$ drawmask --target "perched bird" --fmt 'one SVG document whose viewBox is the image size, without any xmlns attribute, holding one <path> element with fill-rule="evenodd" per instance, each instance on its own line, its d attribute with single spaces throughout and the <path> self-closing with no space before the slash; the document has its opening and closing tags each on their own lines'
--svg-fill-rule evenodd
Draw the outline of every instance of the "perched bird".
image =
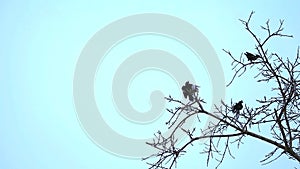
<svg viewBox="0 0 300 169">
<path fill-rule="evenodd" d="M 184 97 L 186 98 L 188 97 L 190 101 L 193 101 L 194 99 L 194 95 L 197 91 L 198 93 L 198 86 L 188 83 L 190 82 L 188 80 L 183 87 L 182 85 L 182 89 Z"/>
<path fill-rule="evenodd" d="M 255 55 L 251 53 L 247 52 L 243 54 L 247 55 L 246 56 L 249 62 L 250 60 L 251 62 L 255 60 L 261 56 L 257 54 Z"/>
<path fill-rule="evenodd" d="M 240 110 L 242 110 L 243 106 L 242 102 L 243 103 L 242 99 L 241 101 L 240 101 L 234 105 L 232 109 L 234 113 L 239 113 Z"/>
</svg>

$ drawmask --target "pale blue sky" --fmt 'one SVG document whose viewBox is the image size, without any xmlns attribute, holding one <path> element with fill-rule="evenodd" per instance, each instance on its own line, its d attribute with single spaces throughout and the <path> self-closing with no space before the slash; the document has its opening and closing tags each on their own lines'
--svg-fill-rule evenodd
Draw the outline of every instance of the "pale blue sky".
<svg viewBox="0 0 300 169">
<path fill-rule="evenodd" d="M 135 14 L 146 13 L 161 13 L 170 15 L 183 19 L 198 28 L 208 39 L 213 46 L 222 64 L 226 81 L 230 79 L 232 75 L 229 58 L 222 52 L 223 48 L 231 50 L 233 54 L 237 55 L 246 50 L 253 51 L 253 41 L 238 20 L 240 18 L 247 18 L 252 9 L 256 12 L 252 20 L 256 28 L 270 18 L 273 26 L 277 25 L 279 19 L 285 19 L 285 32 L 294 35 L 294 39 L 282 39 L 278 42 L 274 41 L 272 48 L 281 54 L 293 57 L 300 42 L 299 2 L 295 0 L 289 1 L 233 1 L 229 2 L 221 1 L 161 1 L 156 0 L 148 1 L 72 1 L 57 2 L 53 1 L 19 1 L 13 0 L 0 3 L 0 20 L 1 24 L 0 39 L 1 48 L 0 53 L 0 77 L 1 81 L 0 96 L 0 150 L 1 154 L 0 163 L 0 168 L 13 169 L 65 169 L 140 168 L 146 168 L 145 162 L 138 160 L 119 157 L 105 151 L 94 144 L 87 136 L 80 126 L 73 103 L 73 79 L 76 62 L 87 41 L 100 29 L 118 19 Z M 259 141 L 247 138 L 244 145 L 234 153 L 237 158 L 226 161 L 220 168 L 224 169 L 241 168 L 245 169 L 261 168 L 265 169 L 288 168 L 299 165 L 283 158 L 267 166 L 262 166 L 258 163 L 271 148 Z M 154 88 L 160 89 L 165 95 L 172 94 L 178 97 L 180 93 L 172 78 L 158 72 L 153 72 L 152 77 L 147 74 L 138 76 L 129 90 L 129 96 L 134 107 L 142 111 L 147 110 L 149 93 L 141 94 L 138 87 L 145 79 L 158 77 L 162 80 L 160 84 L 144 86 L 148 92 Z M 151 136 L 152 132 L 162 127 L 165 119 L 160 119 L 148 125 L 140 125 L 124 120 L 117 114 L 104 114 L 105 119 L 111 124 L 112 128 L 125 135 L 136 138 Z M 226 99 L 232 98 L 248 100 L 248 104 L 254 104 L 255 94 L 265 92 L 263 86 L 256 86 L 250 75 L 246 74 L 247 78 L 239 78 L 231 87 L 226 89 Z M 180 160 L 178 168 L 194 168 L 205 165 L 205 156 L 199 156 L 196 150 Z M 138 40 L 152 41 L 150 48 L 156 45 L 155 38 L 146 36 L 130 40 L 127 45 L 135 45 L 124 51 L 124 45 L 118 50 L 130 53 L 135 47 L 148 48 L 147 43 L 139 43 Z M 202 69 L 201 63 L 187 57 L 185 61 L 194 73 L 196 81 L 200 83 L 203 78 L 198 68 Z M 178 54 L 188 52 L 183 47 L 174 49 L 162 48 Z M 155 37 L 163 43 L 177 43 L 162 37 Z M 211 97 L 210 92 L 203 92 L 204 96 Z M 202 84 L 203 88 L 209 89 L 209 84 Z M 113 53 L 118 54 L 117 47 Z M 107 106 L 114 106 L 111 102 Z M 248 89 L 253 88 L 254 92 Z M 208 167 L 213 168 L 214 164 Z"/>
</svg>

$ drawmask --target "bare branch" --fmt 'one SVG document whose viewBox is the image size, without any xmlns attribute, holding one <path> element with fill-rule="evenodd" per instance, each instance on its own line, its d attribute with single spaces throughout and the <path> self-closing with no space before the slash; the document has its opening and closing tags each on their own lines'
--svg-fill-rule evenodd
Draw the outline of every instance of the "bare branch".
<svg viewBox="0 0 300 169">
<path fill-rule="evenodd" d="M 151 158 L 157 159 L 152 163 L 146 162 L 150 165 L 150 169 L 170 169 L 176 167 L 179 158 L 183 156 L 187 152 L 186 148 L 189 146 L 194 146 L 194 142 L 207 139 L 201 154 L 206 154 L 206 160 L 207 166 L 212 159 L 218 162 L 216 168 L 220 167 L 226 156 L 234 157 L 232 151 L 232 146 L 235 145 L 239 148 L 246 136 L 260 140 L 273 146 L 273 150 L 266 154 L 264 159 L 260 161 L 263 165 L 269 164 L 284 155 L 300 163 L 300 69 L 300 61 L 299 46 L 297 49 L 296 57 L 293 61 L 289 58 L 283 58 L 275 52 L 270 51 L 266 48 L 266 44 L 272 39 L 276 37 L 294 37 L 291 35 L 283 34 L 284 26 L 283 28 L 284 20 L 279 20 L 279 26 L 273 32 L 270 27 L 270 20 L 267 20 L 264 26 L 261 26 L 262 31 L 266 32 L 267 36 L 261 39 L 250 27 L 250 23 L 254 14 L 253 10 L 246 20 L 240 20 L 247 31 L 255 41 L 255 47 L 256 53 L 242 52 L 237 58 L 228 50 L 222 49 L 232 61 L 231 67 L 234 72 L 233 76 L 227 85 L 228 88 L 238 77 L 242 77 L 245 72 L 250 69 L 256 68 L 257 73 L 254 77 L 258 83 L 267 83 L 272 82 L 268 90 L 273 93 L 270 97 L 256 98 L 257 106 L 251 107 L 247 105 L 247 101 L 230 101 L 230 103 L 226 103 L 222 100 L 220 106 L 215 106 L 215 112 L 207 112 L 203 107 L 206 102 L 199 95 L 197 85 L 187 82 L 182 88 L 184 97 L 190 100 L 186 103 L 175 99 L 170 96 L 165 98 L 167 101 L 178 104 L 174 109 L 166 109 L 171 114 L 170 118 L 166 123 L 171 131 L 170 135 L 164 137 L 160 132 L 156 133 L 153 142 L 147 144 L 158 150 L 157 153 L 142 159 L 147 161 Z M 176 134 L 179 130 L 184 132 L 188 137 L 187 141 L 182 144 L 178 144 Z M 186 121 L 195 116 L 198 118 L 197 124 L 191 129 L 185 127 Z M 201 119 L 207 117 L 215 119 L 209 122 L 206 128 L 199 128 L 198 124 L 202 123 Z M 251 131 L 252 127 L 256 127 L 258 131 Z M 262 132 L 261 128 L 265 129 Z M 267 138 L 266 134 L 270 135 Z"/>
</svg>

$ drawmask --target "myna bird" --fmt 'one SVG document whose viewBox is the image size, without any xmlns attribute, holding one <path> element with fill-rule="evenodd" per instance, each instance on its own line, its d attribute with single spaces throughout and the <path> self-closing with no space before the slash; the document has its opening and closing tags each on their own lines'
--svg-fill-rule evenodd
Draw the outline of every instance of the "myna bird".
<svg viewBox="0 0 300 169">
<path fill-rule="evenodd" d="M 251 62 L 255 60 L 261 56 L 257 54 L 255 55 L 251 53 L 247 52 L 243 54 L 247 55 L 246 56 L 249 62 L 250 60 Z"/>
</svg>

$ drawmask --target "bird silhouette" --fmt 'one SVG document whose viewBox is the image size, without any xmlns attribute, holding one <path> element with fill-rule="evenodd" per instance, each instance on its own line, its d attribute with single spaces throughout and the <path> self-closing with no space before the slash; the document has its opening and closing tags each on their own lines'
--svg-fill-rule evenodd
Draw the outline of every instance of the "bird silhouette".
<svg viewBox="0 0 300 169">
<path fill-rule="evenodd" d="M 249 62 L 250 61 L 251 62 L 259 58 L 261 56 L 256 54 L 257 55 L 255 55 L 251 53 L 247 52 L 243 54 L 247 55 L 246 56 Z"/>
<path fill-rule="evenodd" d="M 187 98 L 187 96 L 189 100 L 192 101 L 194 100 L 194 95 L 198 90 L 198 86 L 188 83 L 190 82 L 188 80 L 183 87 L 182 85 L 182 89 L 184 97 Z"/>
<path fill-rule="evenodd" d="M 240 101 L 234 105 L 232 109 L 234 113 L 239 113 L 239 111 L 243 109 L 243 103 L 242 105 L 243 101 L 242 100 Z"/>
</svg>

